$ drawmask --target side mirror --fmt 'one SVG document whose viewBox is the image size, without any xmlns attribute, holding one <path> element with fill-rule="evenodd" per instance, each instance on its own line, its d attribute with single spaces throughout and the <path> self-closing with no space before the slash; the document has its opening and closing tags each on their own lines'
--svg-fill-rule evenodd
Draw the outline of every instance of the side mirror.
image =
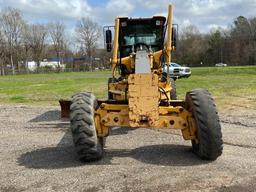
<svg viewBox="0 0 256 192">
<path fill-rule="evenodd" d="M 112 48 L 112 34 L 111 30 L 107 29 L 109 30 L 106 30 L 106 35 L 105 33 L 106 37 L 106 44 L 107 52 L 111 52 Z"/>
<path fill-rule="evenodd" d="M 177 45 L 177 41 L 178 37 L 177 39 L 178 35 L 178 25 L 173 25 L 172 28 L 172 47 L 175 47 L 176 49 Z"/>
</svg>

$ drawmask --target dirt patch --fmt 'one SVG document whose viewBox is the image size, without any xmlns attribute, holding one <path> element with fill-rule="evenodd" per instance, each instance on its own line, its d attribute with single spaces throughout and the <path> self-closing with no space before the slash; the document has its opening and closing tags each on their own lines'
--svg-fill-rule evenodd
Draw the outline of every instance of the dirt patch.
<svg viewBox="0 0 256 192">
<path fill-rule="evenodd" d="M 51 107 L 7 106 L 1 105 L 0 111 L 0 191 L 153 191 L 219 191 L 223 192 L 234 191 L 255 191 L 256 165 L 256 124 L 255 120 L 256 110 L 252 109 L 242 109 L 238 111 L 227 111 L 220 113 L 224 142 L 224 153 L 216 162 L 203 161 L 199 159 L 192 153 L 190 142 L 182 139 L 180 132 L 166 132 L 147 129 L 127 129 L 115 128 L 107 139 L 107 144 L 104 157 L 101 161 L 85 164 L 79 162 L 76 155 L 69 130 L 69 122 L 60 120 L 59 108 Z"/>
</svg>

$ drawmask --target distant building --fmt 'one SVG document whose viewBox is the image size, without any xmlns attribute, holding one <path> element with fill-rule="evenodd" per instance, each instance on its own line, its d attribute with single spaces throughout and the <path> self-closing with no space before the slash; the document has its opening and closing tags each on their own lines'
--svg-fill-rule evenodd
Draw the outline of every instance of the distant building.
<svg viewBox="0 0 256 192">
<path fill-rule="evenodd" d="M 54 70 L 58 69 L 59 68 L 63 70 L 65 69 L 65 64 L 60 64 L 59 62 L 55 61 L 44 61 L 40 62 L 40 68 L 44 68 L 42 67 L 46 68 L 48 67 Z M 28 70 L 33 72 L 37 70 L 37 63 L 35 61 L 31 61 L 27 63 Z"/>
</svg>

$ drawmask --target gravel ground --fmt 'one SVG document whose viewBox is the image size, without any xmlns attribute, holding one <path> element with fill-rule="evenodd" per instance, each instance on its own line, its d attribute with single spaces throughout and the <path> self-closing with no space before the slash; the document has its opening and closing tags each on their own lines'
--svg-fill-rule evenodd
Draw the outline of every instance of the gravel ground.
<svg viewBox="0 0 256 192">
<path fill-rule="evenodd" d="M 146 129 L 112 129 L 112 135 L 108 137 L 105 156 L 103 160 L 87 164 L 82 164 L 77 160 L 69 130 L 69 122 L 61 120 L 58 108 L 48 107 L 10 106 L 0 105 L 0 191 L 8 192 L 29 191 L 84 191 L 88 192 L 101 191 L 150 191 L 154 192 L 161 191 L 218 191 L 225 192 L 256 191 L 256 109 L 249 109 L 229 110 L 224 114 L 220 114 L 225 145 L 223 154 L 216 162 L 201 161 L 191 151 L 190 141 L 183 141 L 180 132 L 161 131 Z"/>
</svg>

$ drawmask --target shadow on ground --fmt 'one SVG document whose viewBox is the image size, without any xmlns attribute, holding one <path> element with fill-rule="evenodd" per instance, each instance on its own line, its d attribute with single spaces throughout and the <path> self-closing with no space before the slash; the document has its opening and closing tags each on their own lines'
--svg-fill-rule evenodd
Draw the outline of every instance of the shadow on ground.
<svg viewBox="0 0 256 192">
<path fill-rule="evenodd" d="M 132 131 L 136 130 L 136 128 L 122 127 L 115 127 L 117 128 L 112 128 L 110 131 L 110 135 L 122 135 L 127 134 Z"/>
<path fill-rule="evenodd" d="M 66 130 L 66 129 L 70 128 L 70 123 L 65 121 L 59 121 L 61 122 L 47 123 L 40 123 L 31 125 L 26 127 L 26 128 L 33 129 L 42 129 L 46 128 L 45 129 L 49 128 L 50 129 L 54 129 L 59 128 L 64 130 L 65 132 Z"/>
<path fill-rule="evenodd" d="M 126 158 L 132 158 L 146 164 L 152 164 L 162 166 L 188 166 L 199 165 L 209 163 L 208 161 L 203 161 L 197 158 L 191 151 L 191 147 L 187 146 L 177 145 L 153 145 L 140 147 L 133 149 L 129 150 L 125 149 L 113 149 L 109 148 L 105 149 L 105 154 L 103 159 L 99 161 L 85 164 L 80 163 L 77 156 L 74 148 L 72 144 L 72 138 L 69 133 L 66 133 L 60 142 L 56 147 L 52 147 L 44 148 L 22 154 L 17 160 L 18 164 L 29 168 L 40 169 L 59 169 L 64 168 L 81 166 L 98 165 L 113 165 L 117 164 L 120 165 L 121 163 L 127 161 L 120 161 L 113 163 L 113 159 L 117 157 Z"/>
<path fill-rule="evenodd" d="M 41 114 L 38 116 L 30 120 L 29 122 L 34 123 L 43 122 L 56 121 L 60 120 L 61 117 L 60 112 L 59 110 L 51 110 L 46 112 L 42 114 Z"/>
<path fill-rule="evenodd" d="M 61 119 L 60 111 L 56 110 L 51 110 L 46 112 L 42 114 L 41 114 L 34 118 L 29 121 L 30 124 L 26 127 L 29 128 L 64 128 L 62 129 L 69 128 L 70 126 L 69 119 Z"/>
</svg>

